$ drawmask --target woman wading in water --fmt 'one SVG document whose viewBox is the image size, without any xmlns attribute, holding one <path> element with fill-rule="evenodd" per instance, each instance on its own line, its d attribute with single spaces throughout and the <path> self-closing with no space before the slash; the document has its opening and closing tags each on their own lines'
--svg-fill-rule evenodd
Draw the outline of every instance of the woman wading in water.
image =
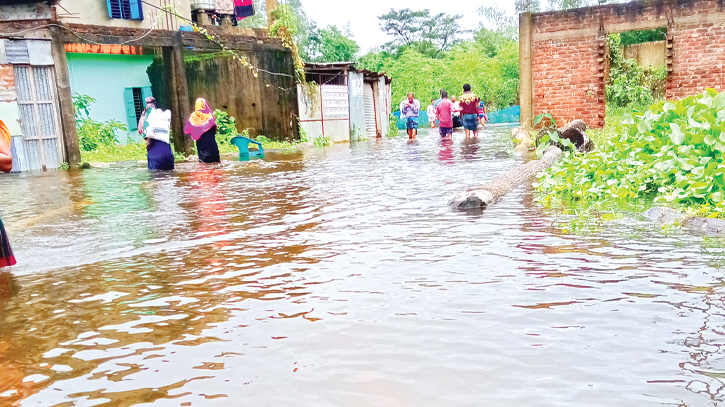
<svg viewBox="0 0 725 407">
<path fill-rule="evenodd" d="M 7 173 L 11 171 L 13 166 L 10 148 L 11 140 L 11 135 L 7 127 L 4 122 L 0 119 L 0 171 Z M 9 243 L 2 221 L 0 219 L 0 267 L 7 267 L 17 264 Z"/>
<path fill-rule="evenodd" d="M 184 128 L 184 133 L 189 134 L 196 143 L 199 161 L 206 163 L 217 163 L 221 161 L 218 146 L 215 137 L 217 130 L 217 125 L 213 113 L 206 100 L 202 98 L 198 98 L 195 106 L 195 110 L 190 116 Z"/>
<path fill-rule="evenodd" d="M 166 111 L 156 108 L 156 100 L 152 97 L 145 98 L 146 108 L 140 119 L 138 126 L 139 133 L 143 135 L 146 143 L 149 170 L 174 170 L 174 156 L 170 145 L 169 134 L 171 116 L 171 112 L 167 110 Z"/>
</svg>

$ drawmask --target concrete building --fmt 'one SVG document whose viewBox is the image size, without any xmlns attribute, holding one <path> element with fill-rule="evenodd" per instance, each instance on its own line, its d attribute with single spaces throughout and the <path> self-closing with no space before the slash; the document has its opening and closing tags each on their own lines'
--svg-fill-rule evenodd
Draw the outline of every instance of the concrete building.
<svg viewBox="0 0 725 407">
<path fill-rule="evenodd" d="M 340 63 L 306 63 L 307 81 L 315 84 L 313 89 L 304 89 L 298 85 L 298 100 L 300 124 L 311 140 L 321 136 L 327 137 L 333 142 L 356 141 L 363 138 L 379 137 L 386 134 L 391 124 L 389 118 L 392 111 L 391 79 L 383 74 L 364 70 L 356 70 L 352 63 L 344 62 Z"/>
<path fill-rule="evenodd" d="M 13 137 L 14 171 L 31 171 L 58 168 L 64 161 L 76 166 L 81 161 L 73 104 L 73 94 L 87 95 L 97 100 L 90 108 L 90 118 L 102 122 L 114 120 L 127 126 L 127 132 L 116 133 L 120 142 L 140 140 L 136 129 L 144 104 L 144 98 L 153 94 L 148 70 L 156 61 L 157 87 L 165 90 L 157 95 L 172 112 L 175 149 L 190 155 L 193 143 L 183 135 L 183 120 L 189 115 L 193 101 L 198 96 L 204 96 L 213 100 L 219 96 L 219 91 L 210 91 L 203 95 L 189 95 L 190 83 L 184 53 L 193 52 L 196 56 L 219 52 L 219 45 L 198 33 L 183 29 L 184 24 L 191 24 L 190 0 L 33 0 L 7 0 L 0 3 L 0 116 L 8 125 Z M 236 35 L 219 27 L 209 27 L 209 31 L 231 51 L 246 58 L 253 66 L 272 74 L 255 76 L 249 71 L 244 82 L 244 92 L 278 102 L 259 113 L 254 123 L 246 123 L 243 117 L 237 121 L 241 128 L 254 127 L 267 134 L 287 139 L 299 138 L 297 127 L 268 118 L 285 118 L 297 111 L 297 97 L 294 92 L 294 68 L 290 51 L 278 40 L 253 31 L 254 37 Z"/>
<path fill-rule="evenodd" d="M 190 0 L 73 0 L 71 1 L 61 1 L 56 8 L 58 20 L 64 23 L 77 23 L 115 27 L 146 29 L 154 28 L 168 30 L 178 30 L 180 25 L 178 19 L 163 10 L 172 10 L 181 17 L 191 20 L 191 11 Z"/>
</svg>

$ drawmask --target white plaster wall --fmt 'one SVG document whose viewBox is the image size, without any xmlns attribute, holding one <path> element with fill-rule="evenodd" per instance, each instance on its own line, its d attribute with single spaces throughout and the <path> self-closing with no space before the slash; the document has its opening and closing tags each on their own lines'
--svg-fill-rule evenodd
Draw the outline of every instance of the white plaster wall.
<svg viewBox="0 0 725 407">
<path fill-rule="evenodd" d="M 141 21 L 133 20 L 113 19 L 109 18 L 107 0 L 73 0 L 71 1 L 61 1 L 62 8 L 57 8 L 58 18 L 65 23 L 71 23 L 133 28 L 149 29 L 156 23 L 156 28 L 168 30 L 178 30 L 180 25 L 190 25 L 191 23 L 177 19 L 167 13 L 147 4 L 143 4 L 144 19 Z M 152 3 L 160 8 L 166 5 L 174 5 L 177 14 L 191 21 L 190 0 L 144 0 L 148 3 Z"/>
</svg>

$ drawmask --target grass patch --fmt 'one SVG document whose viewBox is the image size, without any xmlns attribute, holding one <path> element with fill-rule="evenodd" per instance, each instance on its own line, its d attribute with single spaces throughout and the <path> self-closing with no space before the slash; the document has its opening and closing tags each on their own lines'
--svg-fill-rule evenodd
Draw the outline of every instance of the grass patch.
<svg viewBox="0 0 725 407">
<path fill-rule="evenodd" d="M 83 162 L 105 162 L 128 161 L 143 161 L 147 159 L 147 153 L 144 141 L 139 143 L 135 143 L 110 145 L 99 145 L 95 150 L 91 151 L 81 150 L 81 157 Z"/>
</svg>

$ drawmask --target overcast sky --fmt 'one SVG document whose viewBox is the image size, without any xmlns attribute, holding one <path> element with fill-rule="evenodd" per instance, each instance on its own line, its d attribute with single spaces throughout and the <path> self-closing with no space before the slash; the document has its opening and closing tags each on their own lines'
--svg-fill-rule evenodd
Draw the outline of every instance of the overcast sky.
<svg viewBox="0 0 725 407">
<path fill-rule="evenodd" d="M 392 8 L 397 10 L 407 8 L 414 10 L 430 9 L 432 13 L 438 13 L 463 14 L 462 27 L 469 29 L 475 29 L 481 20 L 477 11 L 480 6 L 487 6 L 496 5 L 514 15 L 514 1 L 478 0 L 451 1 L 431 0 L 370 0 L 355 2 L 323 0 L 301 0 L 303 8 L 309 19 L 314 20 L 321 29 L 329 25 L 336 25 L 341 28 L 346 26 L 349 20 L 354 39 L 360 46 L 363 54 L 372 48 L 383 44 L 393 39 L 386 35 L 380 30 L 378 16 L 387 13 Z M 467 7 L 461 4 L 468 3 Z M 447 8 L 448 4 L 452 8 Z"/>
</svg>

